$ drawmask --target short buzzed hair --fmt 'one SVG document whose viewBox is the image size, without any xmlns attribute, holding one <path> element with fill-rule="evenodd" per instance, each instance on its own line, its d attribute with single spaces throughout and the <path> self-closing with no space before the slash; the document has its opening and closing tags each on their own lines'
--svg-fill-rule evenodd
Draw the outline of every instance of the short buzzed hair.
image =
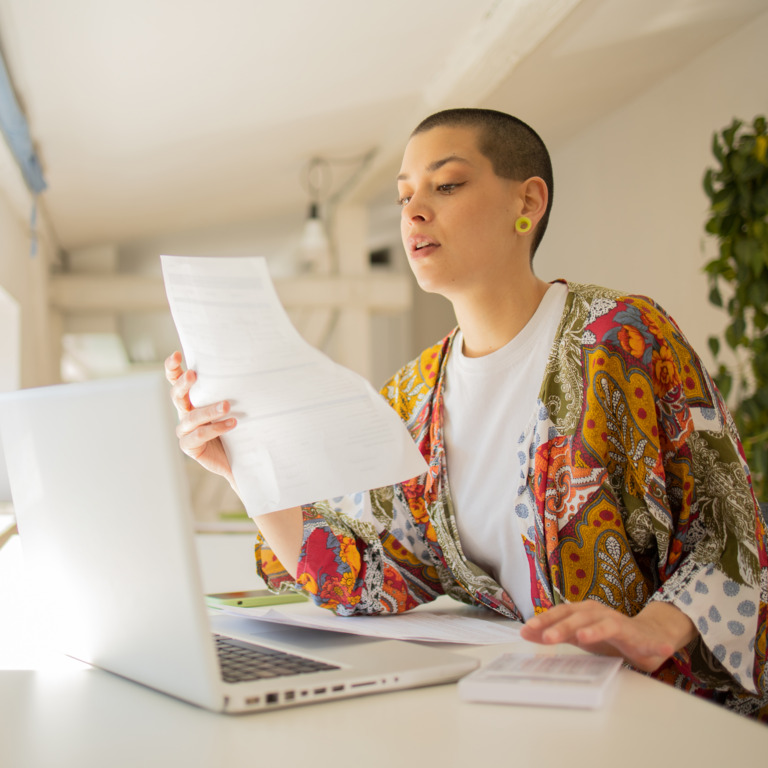
<svg viewBox="0 0 768 768">
<path fill-rule="evenodd" d="M 545 144 L 536 132 L 520 119 L 499 111 L 476 108 L 457 108 L 438 112 L 424 119 L 410 135 L 414 136 L 437 127 L 470 127 L 478 130 L 478 150 L 490 160 L 496 176 L 522 182 L 534 176 L 540 177 L 545 183 L 549 191 L 546 209 L 533 234 L 531 253 L 532 259 L 542 239 L 547 226 L 552 205 L 554 187 L 551 160 Z"/>
</svg>

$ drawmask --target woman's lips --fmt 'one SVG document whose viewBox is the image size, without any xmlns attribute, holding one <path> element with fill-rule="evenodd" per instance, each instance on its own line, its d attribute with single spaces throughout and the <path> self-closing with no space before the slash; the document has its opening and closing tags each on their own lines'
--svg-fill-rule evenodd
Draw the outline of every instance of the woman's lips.
<svg viewBox="0 0 768 768">
<path fill-rule="evenodd" d="M 411 258 L 418 258 L 427 256 L 433 254 L 441 245 L 431 238 L 423 236 L 412 236 L 408 238 L 408 253 Z"/>
</svg>

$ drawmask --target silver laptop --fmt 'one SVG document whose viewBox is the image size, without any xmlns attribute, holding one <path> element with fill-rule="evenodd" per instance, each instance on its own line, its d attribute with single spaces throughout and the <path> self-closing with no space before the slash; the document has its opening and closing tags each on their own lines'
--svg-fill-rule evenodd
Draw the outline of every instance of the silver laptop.
<svg viewBox="0 0 768 768">
<path fill-rule="evenodd" d="M 213 615 L 206 608 L 199 570 L 186 482 L 174 431 L 175 417 L 163 376 L 153 374 L 25 390 L 0 396 L 0 425 L 25 563 L 46 599 L 39 601 L 46 612 L 59 611 L 47 624 L 65 654 L 202 707 L 225 712 L 255 711 L 456 680 L 478 665 L 474 659 L 410 643 L 378 640 L 282 626 Z M 278 676 L 234 682 L 231 669 L 223 676 L 216 645 L 224 644 L 227 657 L 256 650 L 242 646 L 262 646 L 280 670 Z M 276 651 L 313 659 L 316 665 L 308 670 L 300 660 L 284 661 Z M 235 626 L 239 640 L 229 641 L 224 630 Z M 262 675 L 253 665 L 246 677 Z"/>
</svg>

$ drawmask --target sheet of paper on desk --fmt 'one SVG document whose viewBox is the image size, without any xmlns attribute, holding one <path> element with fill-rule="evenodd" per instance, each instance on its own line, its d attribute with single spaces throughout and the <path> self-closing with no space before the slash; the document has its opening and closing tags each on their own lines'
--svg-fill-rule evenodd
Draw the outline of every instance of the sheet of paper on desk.
<svg viewBox="0 0 768 768">
<path fill-rule="evenodd" d="M 417 641 L 484 645 L 513 642 L 519 639 L 519 622 L 488 620 L 448 613 L 420 611 L 389 615 L 340 617 L 327 611 L 308 613 L 282 612 L 272 608 L 245 608 L 225 607 L 224 612 L 259 620 L 317 629 L 390 639 Z"/>
<path fill-rule="evenodd" d="M 265 259 L 256 257 L 184 257 L 163 255 L 161 259 L 166 292 L 187 365 L 198 374 L 189 396 L 196 407 L 227 399 L 239 424 L 223 441 L 241 497 L 249 514 L 253 517 L 273 511 L 401 482 L 426 472 L 426 464 L 399 417 L 363 377 L 335 363 L 305 341 L 293 327 L 278 298 L 269 275 Z"/>
</svg>

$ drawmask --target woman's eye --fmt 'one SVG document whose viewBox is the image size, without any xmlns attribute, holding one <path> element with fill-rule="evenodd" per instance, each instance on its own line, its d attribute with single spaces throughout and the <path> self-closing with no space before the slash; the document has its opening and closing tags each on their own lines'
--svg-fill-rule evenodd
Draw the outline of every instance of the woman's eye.
<svg viewBox="0 0 768 768">
<path fill-rule="evenodd" d="M 455 190 L 464 185 L 465 182 L 458 182 L 456 183 L 451 183 L 441 184 L 434 187 L 437 192 L 441 194 L 448 195 L 452 194 Z M 413 196 L 409 194 L 407 195 L 403 195 L 397 198 L 397 204 L 402 207 L 406 206 L 410 201 Z"/>
</svg>

